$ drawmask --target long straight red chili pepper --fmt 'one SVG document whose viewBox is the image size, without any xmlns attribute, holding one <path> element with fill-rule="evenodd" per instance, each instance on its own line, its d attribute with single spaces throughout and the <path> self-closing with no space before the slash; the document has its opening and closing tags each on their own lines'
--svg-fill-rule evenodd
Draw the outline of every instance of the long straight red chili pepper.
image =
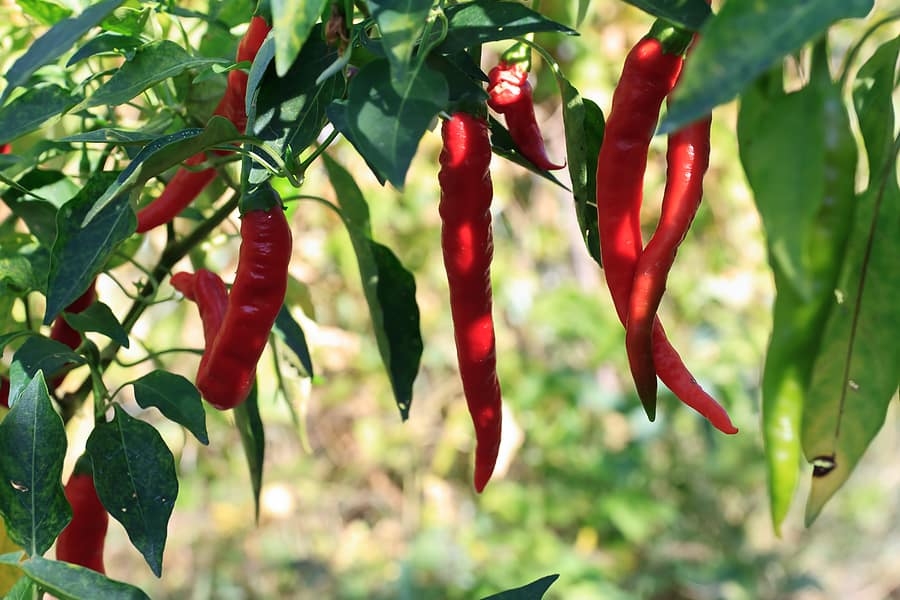
<svg viewBox="0 0 900 600">
<path fill-rule="evenodd" d="M 642 39 L 631 51 L 626 59 L 621 78 L 615 92 L 598 159 L 597 172 L 597 199 L 601 254 L 607 285 L 610 290 L 619 319 L 625 325 L 628 318 L 628 303 L 637 262 L 642 252 L 640 222 L 643 182 L 649 144 L 655 129 L 662 102 L 673 88 L 681 69 L 683 48 L 668 54 L 660 41 L 651 35 Z M 655 319 L 653 325 L 653 358 L 659 376 L 680 400 L 702 414 L 717 428 L 726 433 L 733 433 L 737 431 L 721 406 L 699 386 L 669 342 L 659 321 Z M 648 417 L 655 418 L 656 398 L 641 397 Z"/>
<path fill-rule="evenodd" d="M 501 392 L 496 370 L 496 349 L 492 313 L 492 298 L 490 272 L 493 250 L 490 208 L 492 197 L 492 185 L 489 169 L 491 153 L 487 121 L 464 112 L 457 112 L 442 124 L 443 147 L 440 156 L 439 180 L 441 191 L 439 210 L 442 221 L 442 247 L 450 294 L 450 301 L 460 374 L 468 408 L 474 423 L 476 438 L 474 483 L 476 491 L 481 492 L 491 477 L 498 456 L 501 433 Z"/>
<path fill-rule="evenodd" d="M 159 197 L 137 213 L 138 223 L 136 232 L 142 233 L 170 221 L 188 206 L 216 176 L 216 168 L 210 168 L 194 171 L 182 168 L 178 170 Z M 226 90 L 214 113 L 230 120 L 239 131 L 243 132 L 246 126 L 245 98 L 248 81 L 248 74 L 241 70 L 233 70 L 228 73 Z M 236 55 L 236 62 L 253 61 L 271 27 L 260 17 L 253 17 L 248 29 L 239 44 Z M 206 159 L 205 153 L 201 152 L 185 161 L 186 166 L 194 166 L 203 163 Z M 217 150 L 215 154 L 223 156 L 231 153 L 227 151 Z"/>
<path fill-rule="evenodd" d="M 545 170 L 556 170 L 562 168 L 566 165 L 553 163 L 547 156 L 543 138 L 535 117 L 533 101 L 533 90 L 528 78 L 528 71 L 525 63 L 502 61 L 489 72 L 488 104 L 495 111 L 504 115 L 511 136 L 521 154 L 539 168 Z"/>
<path fill-rule="evenodd" d="M 656 396 L 656 377 L 658 369 L 654 363 L 652 340 L 653 323 L 665 289 L 668 274 L 674 262 L 678 247 L 683 240 L 692 222 L 701 201 L 703 177 L 709 165 L 711 117 L 706 117 L 679 130 L 669 136 L 667 155 L 667 177 L 659 222 L 657 228 L 638 261 L 629 300 L 626 330 L 626 348 L 632 375 L 642 398 Z"/>
<path fill-rule="evenodd" d="M 72 508 L 72 520 L 60 534 L 56 542 L 56 555 L 58 560 L 80 565 L 101 573 L 105 573 L 103 554 L 109 519 L 108 513 L 97 496 L 91 472 L 85 463 L 86 458 L 82 457 L 76 464 L 76 468 L 65 487 L 65 495 Z"/>
<path fill-rule="evenodd" d="M 253 385 L 256 366 L 267 342 L 269 334 L 285 298 L 292 245 L 291 230 L 281 206 L 275 206 L 268 210 L 254 209 L 243 214 L 241 224 L 241 243 L 236 277 L 230 293 L 221 327 L 212 344 L 203 355 L 197 377 L 197 386 L 204 398 L 218 409 L 225 410 L 237 406 L 246 399 Z"/>
</svg>

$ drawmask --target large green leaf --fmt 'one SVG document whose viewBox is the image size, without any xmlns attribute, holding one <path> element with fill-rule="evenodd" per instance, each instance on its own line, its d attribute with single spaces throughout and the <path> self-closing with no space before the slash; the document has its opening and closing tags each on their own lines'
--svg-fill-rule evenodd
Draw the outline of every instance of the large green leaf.
<svg viewBox="0 0 900 600">
<path fill-rule="evenodd" d="M 275 59 L 277 74 L 282 77 L 288 72 L 309 37 L 313 28 L 326 5 L 326 0 L 269 0 L 272 13 L 275 44 Z"/>
<path fill-rule="evenodd" d="M 149 596 L 138 588 L 129 584 L 112 580 L 90 569 L 69 563 L 45 559 L 39 556 L 34 556 L 23 562 L 19 562 L 8 555 L 3 555 L 0 560 L 4 564 L 13 565 L 22 570 L 30 579 L 39 584 L 42 589 L 48 591 L 61 600 L 95 600 L 100 597 L 118 600 L 149 600 Z"/>
<path fill-rule="evenodd" d="M 512 589 L 483 598 L 482 600 L 541 600 L 548 589 L 558 578 L 559 574 L 553 574 L 541 578 L 521 587 Z"/>
<path fill-rule="evenodd" d="M 143 408 L 156 407 L 167 418 L 186 427 L 204 446 L 209 443 L 205 419 L 205 414 L 201 401 L 200 394 L 194 385 L 183 376 L 161 370 L 154 370 L 133 382 L 135 401 Z"/>
<path fill-rule="evenodd" d="M 24 93 L 18 96 L 0 110 L 0 144 L 11 141 L 39 128 L 47 121 L 65 112 L 80 101 L 80 97 L 72 95 L 68 90 L 56 85 L 45 85 L 31 88 Z"/>
<path fill-rule="evenodd" d="M 694 31 L 699 30 L 711 13 L 708 3 L 703 0 L 624 0 L 627 2 L 654 16 L 664 19 L 677 26 Z"/>
<path fill-rule="evenodd" d="M 94 302 L 80 313 L 62 313 L 65 319 L 71 327 L 80 332 L 95 332 L 100 333 L 115 341 L 119 345 L 125 348 L 129 347 L 128 334 L 119 322 L 110 308 L 102 302 Z"/>
<path fill-rule="evenodd" d="M 85 364 L 84 358 L 75 352 L 65 344 L 55 340 L 40 336 L 32 336 L 20 346 L 14 355 L 13 360 L 19 364 L 27 377 L 32 378 L 41 370 L 48 377 L 52 376 L 63 368 L 72 365 Z"/>
<path fill-rule="evenodd" d="M 476 0 L 447 6 L 445 12 L 448 22 L 448 31 L 445 39 L 437 49 L 439 52 L 447 54 L 488 42 L 514 38 L 534 32 L 557 32 L 569 35 L 577 35 L 576 31 L 566 26 L 551 20 L 515 1 Z"/>
<path fill-rule="evenodd" d="M 715 107 L 734 98 L 758 75 L 765 71 L 781 58 L 799 48 L 807 41 L 818 36 L 837 20 L 852 17 L 863 17 L 871 10 L 874 0 L 728 0 L 716 17 L 706 20 L 700 40 L 686 65 L 666 117 L 660 127 L 660 132 L 668 133 L 707 114 Z"/>
<path fill-rule="evenodd" d="M 52 249 L 44 324 L 49 325 L 55 317 L 85 291 L 120 243 L 134 231 L 136 224 L 134 213 L 129 205 L 121 203 L 108 205 L 87 226 L 82 226 L 83 221 L 105 189 L 116 180 L 116 173 L 98 172 L 91 177 L 78 195 L 63 206 L 57 215 L 57 236 Z"/>
<path fill-rule="evenodd" d="M 350 137 L 362 155 L 397 188 L 402 188 L 408 168 L 422 136 L 438 112 L 446 107 L 448 100 L 448 85 L 442 75 L 425 65 L 400 83 L 391 79 L 389 61 L 382 59 L 367 63 L 351 80 L 346 104 L 333 103 L 328 110 L 328 114 L 335 126 Z M 332 111 L 345 113 L 341 117 L 333 118 Z M 342 125 L 348 127 L 349 131 L 341 129 Z"/>
<path fill-rule="evenodd" d="M 71 518 L 72 512 L 64 494 L 61 478 L 67 443 L 65 430 L 61 419 L 52 406 L 43 373 L 39 372 L 24 385 L 16 389 L 15 381 L 9 397 L 15 403 L 0 424 L 0 473 L 4 484 L 0 488 L 0 511 L 5 521 L 9 537 L 31 556 L 40 555 L 47 551 Z"/>
<path fill-rule="evenodd" d="M 419 311 L 415 296 L 415 280 L 389 249 L 371 239 L 368 208 L 361 191 L 348 171 L 326 154 L 323 159 L 331 182 L 341 203 L 340 215 L 346 226 L 357 256 L 364 292 L 370 311 L 379 351 L 391 382 L 397 405 L 403 419 L 407 419 L 412 399 L 412 385 L 417 374 L 423 348 L 419 324 Z"/>
<path fill-rule="evenodd" d="M 414 47 L 423 31 L 432 4 L 431 0 L 404 0 L 400 2 L 385 0 L 370 0 L 368 4 L 381 33 L 381 41 L 391 65 L 392 76 L 399 81 L 406 78 Z"/>
<path fill-rule="evenodd" d="M 891 397 L 897 389 L 897 374 L 900 370 L 900 305 L 896 300 L 900 291 L 900 190 L 897 183 L 898 146 L 892 139 L 895 120 L 891 96 L 897 85 L 895 72 L 900 46 L 900 37 L 881 47 L 861 69 L 854 86 L 854 102 L 870 166 L 869 185 L 859 200 L 834 301 L 814 367 L 802 425 L 802 442 L 805 455 L 814 466 L 812 485 L 806 508 L 806 521 L 811 524 L 828 500 L 846 480 L 883 424 Z"/>
<path fill-rule="evenodd" d="M 245 456 L 247 460 L 251 481 L 255 506 L 255 514 L 258 522 L 259 516 L 259 501 L 262 485 L 265 450 L 265 434 L 263 424 L 259 412 L 257 387 L 255 382 L 250 393 L 245 401 L 233 409 L 235 420 L 235 424 L 239 432 Z"/>
<path fill-rule="evenodd" d="M 20 57 L 6 73 L 7 86 L 0 98 L 0 104 L 4 103 L 14 89 L 27 83 L 32 74 L 39 68 L 52 62 L 68 50 L 76 40 L 99 23 L 110 13 L 124 1 L 122 0 L 108 0 L 89 7 L 77 17 L 60 21 L 32 43 L 24 55 Z"/>
<path fill-rule="evenodd" d="M 192 56 L 180 46 L 170 40 L 160 40 L 149 43 L 136 51 L 132 60 L 125 62 L 113 75 L 88 97 L 72 109 L 75 112 L 96 106 L 121 104 L 133 98 L 158 83 L 182 73 L 186 70 L 215 64 L 229 64 L 227 60 Z"/>
<path fill-rule="evenodd" d="M 96 425 L 87 442 L 87 452 L 92 462 L 94 481 L 98 496 L 106 510 L 124 526 L 133 545 L 141 552 L 154 574 L 161 576 L 163 551 L 166 542 L 168 522 L 178 493 L 178 484 L 173 456 L 160 435 L 151 425 L 130 416 L 118 405 L 114 405 L 115 415 L 112 421 Z"/>
</svg>

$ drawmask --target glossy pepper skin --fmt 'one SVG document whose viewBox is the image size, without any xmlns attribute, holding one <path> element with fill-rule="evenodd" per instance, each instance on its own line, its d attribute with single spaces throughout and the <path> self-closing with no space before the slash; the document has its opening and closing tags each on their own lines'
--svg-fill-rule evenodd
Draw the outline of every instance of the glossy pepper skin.
<svg viewBox="0 0 900 600">
<path fill-rule="evenodd" d="M 440 157 L 439 179 L 441 191 L 439 210 L 442 221 L 442 246 L 450 293 L 450 301 L 460 374 L 467 403 L 476 431 L 476 448 L 474 481 L 475 489 L 480 493 L 491 477 L 498 455 L 501 436 L 501 392 L 496 370 L 496 349 L 492 313 L 492 296 L 490 272 L 493 250 L 490 208 L 492 197 L 492 185 L 489 169 L 491 150 L 486 120 L 459 111 L 442 124 L 443 147 Z"/>
<path fill-rule="evenodd" d="M 670 135 L 667 153 L 667 177 L 660 218 L 657 228 L 638 261 L 629 300 L 626 330 L 626 348 L 632 375 L 642 398 L 656 397 L 656 369 L 653 356 L 652 341 L 653 324 L 666 286 L 667 277 L 674 262 L 678 247 L 686 235 L 701 202 L 703 178 L 709 164 L 711 119 L 707 117 L 689 125 Z"/>
<path fill-rule="evenodd" d="M 655 130 L 662 102 L 675 86 L 682 64 L 681 54 L 666 54 L 661 42 L 649 35 L 636 44 L 626 59 L 621 78 L 614 93 L 612 107 L 608 117 L 597 165 L 597 198 L 601 256 L 607 283 L 620 321 L 626 326 L 628 319 L 628 304 L 638 260 L 643 252 L 640 225 L 643 183 L 650 140 Z M 737 432 L 724 409 L 699 386 L 669 342 L 660 321 L 655 317 L 652 332 L 653 359 L 657 374 L 680 400 L 707 418 L 711 424 L 725 433 Z M 655 418 L 656 399 L 654 395 L 640 397 L 650 419 Z M 639 389 L 646 390 L 648 386 L 642 383 Z"/>
<path fill-rule="evenodd" d="M 72 520 L 60 534 L 56 543 L 56 555 L 58 560 L 80 565 L 105 575 L 103 554 L 109 519 L 108 513 L 98 498 L 91 473 L 87 471 L 80 471 L 78 465 L 65 487 L 65 495 L 72 508 Z"/>
<path fill-rule="evenodd" d="M 288 270 L 292 247 L 291 231 L 283 210 L 279 206 L 266 210 L 251 210 L 243 215 L 241 223 L 241 243 L 236 277 L 230 293 L 222 324 L 212 344 L 203 355 L 197 377 L 197 386 L 204 398 L 219 410 L 226 410 L 241 404 L 247 397 L 252 387 L 257 363 L 264 349 L 276 317 L 283 303 L 287 288 Z"/>
<path fill-rule="evenodd" d="M 137 213 L 138 224 L 136 232 L 142 233 L 171 221 L 191 203 L 216 176 L 216 168 L 193 170 L 180 168 L 160 196 Z M 214 113 L 230 120 L 239 131 L 243 132 L 246 127 L 247 117 L 245 107 L 245 99 L 248 81 L 248 74 L 241 70 L 233 70 L 228 73 L 226 90 Z M 236 62 L 252 61 L 256 55 L 270 29 L 269 25 L 260 17 L 253 17 L 247 31 L 237 47 Z M 188 159 L 185 164 L 189 166 L 199 165 L 207 159 L 202 151 Z M 217 150 L 213 152 L 221 156 L 231 154 L 227 151 Z"/>
<path fill-rule="evenodd" d="M 171 285 L 185 296 L 189 300 L 196 302 L 199 311 L 204 332 L 205 345 L 207 349 L 211 347 L 221 327 L 227 309 L 228 297 L 228 290 L 223 280 L 217 274 L 205 269 L 200 269 L 194 274 L 183 272 L 173 274 L 170 280 Z"/>
<path fill-rule="evenodd" d="M 566 165 L 553 163 L 547 156 L 542 135 L 535 116 L 533 102 L 533 90 L 528 78 L 528 72 L 522 63 L 502 61 L 489 72 L 488 105 L 496 112 L 504 115 L 511 136 L 521 154 L 542 170 L 560 170 Z"/>
</svg>

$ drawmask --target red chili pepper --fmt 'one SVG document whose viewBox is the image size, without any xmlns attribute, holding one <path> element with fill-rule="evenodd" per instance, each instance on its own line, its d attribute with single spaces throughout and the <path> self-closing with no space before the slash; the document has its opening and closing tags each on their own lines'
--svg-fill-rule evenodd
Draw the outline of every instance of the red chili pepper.
<svg viewBox="0 0 900 600">
<path fill-rule="evenodd" d="M 1 405 L 9 409 L 10 380 L 5 376 L 0 376 L 0 405 Z"/>
<path fill-rule="evenodd" d="M 172 286 L 179 291 L 188 299 L 197 303 L 203 327 L 206 349 L 210 348 L 221 327 L 227 307 L 228 299 L 228 290 L 223 280 L 217 274 L 205 269 L 200 269 L 194 274 L 183 272 L 173 274 L 170 280 Z"/>
<path fill-rule="evenodd" d="M 77 348 L 81 342 L 81 335 L 67 323 L 61 314 L 55 319 L 51 328 L 50 338 L 63 343 L 73 350 Z M 85 292 L 64 310 L 64 312 L 75 313 L 80 313 L 90 306 L 96 300 L 95 279 Z"/>
<path fill-rule="evenodd" d="M 649 145 L 656 126 L 662 102 L 673 88 L 681 69 L 683 49 L 667 54 L 662 43 L 650 33 L 633 48 L 626 59 L 621 78 L 615 92 L 598 159 L 597 174 L 597 199 L 601 254 L 607 285 L 610 290 L 618 316 L 623 325 L 628 322 L 628 304 L 638 260 L 642 252 L 642 240 L 640 227 L 643 181 Z M 699 386 L 669 342 L 659 320 L 653 320 L 653 357 L 657 372 L 663 381 L 681 401 L 698 411 L 717 428 L 726 433 L 737 433 L 723 408 Z M 655 418 L 656 400 L 655 395 L 640 397 L 650 419 Z M 647 387 L 643 382 L 640 387 L 644 391 Z"/>
<path fill-rule="evenodd" d="M 442 246 L 450 293 L 450 301 L 460 374 L 467 403 L 476 431 L 476 448 L 474 482 L 476 491 L 481 492 L 491 477 L 498 455 L 501 436 L 501 392 L 496 370 L 496 349 L 492 315 L 492 299 L 490 268 L 493 252 L 490 206 L 492 198 L 492 185 L 489 168 L 491 153 L 487 121 L 459 111 L 442 124 L 443 147 L 440 157 L 439 179 L 441 190 L 439 210 L 442 220 Z"/>
<path fill-rule="evenodd" d="M 0 145 L 0 154 L 9 154 L 11 151 L 11 146 L 9 143 L 5 143 L 7 144 Z"/>
<path fill-rule="evenodd" d="M 547 156 L 541 132 L 536 120 L 533 103 L 533 90 L 528 78 L 528 71 L 522 62 L 510 62 L 502 61 L 489 72 L 488 104 L 496 112 L 504 115 L 511 136 L 521 154 L 539 168 L 545 170 L 556 170 L 562 168 L 566 165 L 553 163 Z"/>
<path fill-rule="evenodd" d="M 211 168 L 195 171 L 182 168 L 178 170 L 159 197 L 137 213 L 138 223 L 136 232 L 142 233 L 172 220 L 188 206 L 216 176 L 216 168 Z M 241 70 L 233 70 L 228 73 L 226 92 L 213 113 L 230 120 L 239 131 L 243 132 L 246 127 L 247 117 L 245 109 L 245 99 L 248 80 L 248 74 Z M 236 61 L 241 62 L 253 60 L 271 28 L 262 17 L 253 17 L 247 31 L 239 44 L 236 55 Z M 206 159 L 205 153 L 201 152 L 184 161 L 186 165 L 193 166 L 203 163 Z M 218 149 L 215 154 L 225 156 L 232 153 Z"/>
<path fill-rule="evenodd" d="M 667 178 L 659 222 L 656 230 L 637 263 L 632 290 L 629 299 L 626 329 L 626 346 L 632 375 L 642 398 L 655 398 L 657 368 L 654 363 L 652 340 L 653 323 L 666 287 L 666 281 L 678 249 L 692 222 L 702 198 L 702 181 L 709 164 L 711 118 L 707 117 L 685 127 L 669 136 L 667 155 Z"/>
<path fill-rule="evenodd" d="M 74 472 L 65 487 L 65 495 L 71 506 L 73 513 L 72 520 L 60 534 L 56 543 L 56 555 L 58 560 L 83 566 L 105 575 L 103 553 L 109 518 L 108 513 L 98 498 L 91 473 L 85 465 L 85 458 L 79 460 Z"/>
<path fill-rule="evenodd" d="M 241 225 L 241 244 L 235 281 L 230 293 L 222 325 L 212 344 L 203 355 L 197 377 L 197 386 L 205 399 L 218 409 L 225 410 L 237 406 L 246 399 L 253 385 L 256 366 L 267 342 L 269 334 L 285 298 L 292 245 L 291 230 L 282 209 L 276 206 L 268 210 L 251 210 L 243 215 Z"/>
</svg>

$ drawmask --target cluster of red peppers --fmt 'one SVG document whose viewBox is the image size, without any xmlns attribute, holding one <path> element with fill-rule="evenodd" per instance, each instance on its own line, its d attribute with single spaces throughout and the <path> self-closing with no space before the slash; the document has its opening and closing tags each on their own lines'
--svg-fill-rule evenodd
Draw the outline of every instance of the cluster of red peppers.
<svg viewBox="0 0 900 600">
<path fill-rule="evenodd" d="M 601 257 L 608 287 L 620 320 L 626 328 L 626 350 L 638 394 L 649 418 L 655 418 L 657 386 L 657 375 L 680 400 L 707 418 L 714 427 L 730 435 L 737 432 L 726 412 L 696 381 L 668 340 L 657 312 L 677 250 L 693 219 L 702 197 L 702 180 L 709 163 L 710 143 L 710 120 L 708 116 L 669 135 L 667 157 L 667 179 L 659 224 L 647 246 L 643 247 L 640 225 L 643 183 L 649 145 L 656 127 L 662 102 L 670 95 L 678 80 L 691 36 L 660 22 L 628 54 L 614 95 L 597 164 L 597 202 Z"/>
<path fill-rule="evenodd" d="M 476 435 L 474 487 L 480 493 L 491 478 L 498 457 L 501 437 L 501 390 L 496 368 L 496 346 L 492 314 L 492 291 L 490 273 L 493 250 L 490 208 L 493 192 L 490 170 L 491 146 L 485 108 L 480 107 L 472 112 L 459 111 L 443 122 L 439 178 L 441 194 L 439 208 L 442 223 L 441 244 L 450 293 L 450 303 L 460 376 Z M 537 167 L 545 170 L 563 168 L 548 159 L 540 130 L 536 122 L 526 60 L 511 60 L 508 54 L 489 73 L 488 106 L 505 116 L 510 134 L 520 153 Z"/>
</svg>

